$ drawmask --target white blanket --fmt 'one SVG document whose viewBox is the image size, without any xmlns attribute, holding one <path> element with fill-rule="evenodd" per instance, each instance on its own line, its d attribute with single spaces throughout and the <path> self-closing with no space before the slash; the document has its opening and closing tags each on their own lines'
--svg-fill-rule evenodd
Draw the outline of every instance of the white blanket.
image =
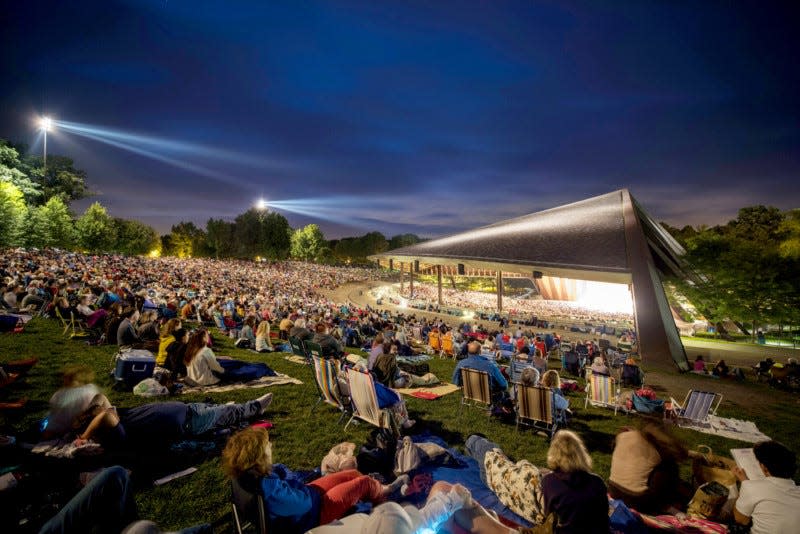
<svg viewBox="0 0 800 534">
<path fill-rule="evenodd" d="M 291 384 L 303 384 L 300 380 L 278 373 L 277 376 L 265 376 L 261 378 L 244 383 L 240 382 L 225 384 L 225 383 L 209 386 L 185 387 L 180 390 L 180 394 L 195 393 L 217 393 L 243 389 L 268 387 L 273 386 Z"/>
<path fill-rule="evenodd" d="M 759 431 L 755 423 L 731 418 L 724 418 L 712 415 L 709 415 L 705 423 L 701 424 L 691 423 L 679 423 L 680 426 L 698 431 L 704 433 L 725 437 L 751 443 L 770 440 L 768 436 Z"/>
</svg>

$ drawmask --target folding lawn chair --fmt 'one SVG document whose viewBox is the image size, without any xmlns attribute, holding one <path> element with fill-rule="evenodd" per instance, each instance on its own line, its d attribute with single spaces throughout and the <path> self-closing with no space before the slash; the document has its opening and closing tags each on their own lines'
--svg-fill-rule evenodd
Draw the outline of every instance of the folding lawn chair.
<svg viewBox="0 0 800 534">
<path fill-rule="evenodd" d="M 536 369 L 533 363 L 512 359 L 510 364 L 510 368 L 511 382 L 516 383 L 521 383 L 522 372 L 527 368 L 531 368 Z M 538 384 L 539 378 L 536 379 L 536 384 Z M 536 373 L 539 374 L 538 368 Z"/>
<path fill-rule="evenodd" d="M 526 386 L 519 383 L 516 387 L 517 394 L 516 427 L 519 431 L 519 424 L 528 424 L 536 429 L 546 431 L 551 439 L 558 427 L 558 422 L 565 419 L 564 414 L 556 414 L 553 407 L 553 392 L 548 388 L 540 386 Z"/>
<path fill-rule="evenodd" d="M 705 423 L 709 415 L 715 415 L 720 403 L 722 399 L 722 395 L 714 392 L 709 392 L 693 390 L 689 390 L 683 403 L 679 404 L 674 398 L 669 398 L 672 404 L 672 408 L 679 419 L 687 420 L 692 423 L 701 424 Z"/>
<path fill-rule="evenodd" d="M 435 353 L 439 353 L 442 347 L 441 342 L 441 337 L 439 332 L 431 330 L 428 335 L 428 343 L 432 349 Z"/>
<path fill-rule="evenodd" d="M 451 335 L 446 335 L 441 338 L 441 353 L 449 357 L 453 357 L 454 353 L 453 346 L 453 339 Z"/>
<path fill-rule="evenodd" d="M 492 400 L 491 396 L 489 376 L 487 372 L 469 368 L 461 368 L 462 388 L 462 400 L 459 409 L 459 415 L 464 405 L 476 406 L 485 408 L 488 417 L 491 413 Z"/>
<path fill-rule="evenodd" d="M 615 415 L 621 407 L 619 403 L 619 389 L 616 380 L 611 376 L 595 373 L 587 373 L 587 395 L 585 401 L 585 407 L 591 403 L 594 406 L 613 408 Z"/>
<path fill-rule="evenodd" d="M 308 362 L 306 363 L 310 363 L 309 356 L 306 350 L 304 343 L 299 339 L 291 335 L 288 340 L 292 350 L 292 354 L 303 358 Z"/>
<path fill-rule="evenodd" d="M 269 518 L 263 498 L 254 488 L 252 492 L 242 487 L 238 480 L 233 479 L 231 483 L 231 495 L 232 513 L 235 527 L 237 534 L 241 534 L 252 526 L 257 534 L 268 534 L 269 530 Z"/>
<path fill-rule="evenodd" d="M 356 419 L 360 419 L 379 428 L 385 428 L 391 430 L 395 436 L 400 436 L 394 418 L 388 409 L 381 409 L 379 406 L 372 375 L 350 368 L 347 372 L 353 411 L 351 417 L 345 426 L 345 430 Z"/>
<path fill-rule="evenodd" d="M 312 413 L 320 403 L 324 402 L 334 407 L 341 412 L 338 422 L 341 422 L 348 412 L 349 399 L 346 401 L 340 390 L 338 380 L 339 367 L 336 361 L 332 359 L 326 360 L 318 357 L 312 356 L 314 369 L 315 381 L 319 394 L 319 398 L 312 408 Z"/>
<path fill-rule="evenodd" d="M 312 364 L 311 359 L 313 357 L 324 358 L 322 353 L 322 349 L 320 345 L 311 341 L 304 341 L 303 344 L 306 350 L 306 358 L 309 364 Z"/>
</svg>

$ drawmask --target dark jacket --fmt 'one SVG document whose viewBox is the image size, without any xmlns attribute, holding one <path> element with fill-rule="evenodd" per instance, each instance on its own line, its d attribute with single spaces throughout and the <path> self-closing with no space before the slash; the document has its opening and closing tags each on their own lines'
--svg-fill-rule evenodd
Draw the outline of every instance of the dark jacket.
<svg viewBox="0 0 800 534">
<path fill-rule="evenodd" d="M 542 488 L 545 504 L 545 515 L 553 512 L 557 515 L 554 527 L 554 533 L 609 533 L 608 503 L 607 490 L 604 482 L 599 476 L 583 471 L 568 472 L 554 471 L 544 477 L 542 481 Z"/>
</svg>

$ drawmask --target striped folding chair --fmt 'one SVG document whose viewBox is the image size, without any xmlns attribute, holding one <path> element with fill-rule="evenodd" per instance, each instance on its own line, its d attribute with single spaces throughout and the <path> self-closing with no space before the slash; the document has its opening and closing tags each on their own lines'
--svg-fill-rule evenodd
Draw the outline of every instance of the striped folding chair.
<svg viewBox="0 0 800 534">
<path fill-rule="evenodd" d="M 337 361 L 332 359 L 328 360 L 312 356 L 312 360 L 314 368 L 315 381 L 319 395 L 319 398 L 311 409 L 312 413 L 320 403 L 324 402 L 334 407 L 341 412 L 338 423 L 344 418 L 348 411 L 347 407 L 349 403 L 342 394 L 339 387 L 338 378 L 339 367 Z"/>
<path fill-rule="evenodd" d="M 492 401 L 491 396 L 489 376 L 487 372 L 469 368 L 461 368 L 462 388 L 462 400 L 459 409 L 459 415 L 464 405 L 468 405 L 481 407 L 485 409 L 488 417 L 491 413 L 491 405 Z"/>
<path fill-rule="evenodd" d="M 620 407 L 619 402 L 619 390 L 616 380 L 610 376 L 595 373 L 591 373 L 587 378 L 587 394 L 585 402 L 585 407 L 589 405 L 611 408 L 613 408 L 615 415 Z"/>
<path fill-rule="evenodd" d="M 347 373 L 351 397 L 352 415 L 345 426 L 345 430 L 357 418 L 377 427 L 390 429 L 396 435 L 400 435 L 393 417 L 389 409 L 381 409 L 379 406 L 372 375 L 350 368 Z"/>
<path fill-rule="evenodd" d="M 548 388 L 540 386 L 526 386 L 518 383 L 517 389 L 516 427 L 518 431 L 520 424 L 527 424 L 536 429 L 545 431 L 551 439 L 557 429 L 559 417 L 554 413 L 553 404 L 553 392 Z"/>
<path fill-rule="evenodd" d="M 678 418 L 694 423 L 700 424 L 705 423 L 709 415 L 715 415 L 720 403 L 722 399 L 722 395 L 714 392 L 709 392 L 693 390 L 689 390 L 682 404 L 677 403 L 674 398 L 670 398 L 673 408 Z"/>
</svg>

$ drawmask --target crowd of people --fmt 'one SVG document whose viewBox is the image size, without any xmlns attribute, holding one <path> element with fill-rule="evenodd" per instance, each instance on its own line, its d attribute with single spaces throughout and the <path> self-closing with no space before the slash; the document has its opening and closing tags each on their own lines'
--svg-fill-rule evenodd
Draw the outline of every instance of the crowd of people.
<svg viewBox="0 0 800 534">
<path fill-rule="evenodd" d="M 633 324 L 632 313 L 611 312 L 590 307 L 574 302 L 566 301 L 544 300 L 539 298 L 504 296 L 504 305 L 508 316 L 520 318 L 537 317 L 545 317 L 561 322 L 604 324 L 616 324 L 628 326 Z M 492 314 L 497 308 L 497 299 L 495 294 L 477 291 L 465 291 L 442 287 L 442 306 Z M 402 293 L 395 287 L 381 290 L 388 299 L 406 300 L 409 306 L 427 308 L 431 302 L 438 302 L 438 290 L 436 286 L 424 283 L 415 283 L 412 296 L 409 285 L 405 286 Z"/>
<path fill-rule="evenodd" d="M 34 251 L 7 251 L 0 260 L 0 274 L 7 288 L 3 298 L 8 309 L 36 309 L 94 319 L 104 341 L 126 347 L 148 347 L 161 365 L 196 385 L 212 385 L 231 372 L 216 359 L 205 324 L 217 324 L 257 352 L 286 349 L 288 338 L 313 341 L 322 347 L 322 356 L 343 362 L 346 345 L 372 348 L 361 365 L 374 376 L 380 408 L 391 408 L 401 429 L 414 427 L 401 396 L 393 388 L 433 382 L 437 377 L 414 375 L 398 365 L 399 356 L 414 354 L 432 335 L 449 336 L 457 362 L 451 381 L 460 385 L 462 368 L 471 368 L 489 373 L 493 401 L 499 415 L 513 411 L 514 389 L 498 364 L 498 357 L 529 363 L 521 383 L 544 386 L 553 392 L 553 413 L 567 423 L 570 401 L 562 394 L 558 370 L 548 369 L 546 354 L 559 343 L 558 335 L 484 330 L 465 323 L 452 330 L 443 320 L 376 311 L 328 300 L 319 292 L 347 282 L 374 278 L 374 271 L 294 263 L 219 262 L 214 260 L 81 255 L 52 250 Z M 579 433 L 562 429 L 553 436 L 546 458 L 537 463 L 511 460 L 496 443 L 481 435 L 470 436 L 464 444 L 467 453 L 477 461 L 481 479 L 504 506 L 534 525 L 549 525 L 550 532 L 607 532 L 609 528 L 609 495 L 646 514 L 661 514 L 684 508 L 692 493 L 678 476 L 688 451 L 662 426 L 656 423 L 622 431 L 616 438 L 607 481 L 593 472 L 590 451 Z M 299 481 L 273 463 L 270 434 L 260 425 L 234 433 L 221 455 L 224 472 L 241 488 L 264 499 L 271 526 L 280 532 L 421 532 L 503 533 L 518 532 L 478 504 L 464 486 L 440 482 L 433 485 L 422 507 L 402 506 L 410 479 L 403 475 L 385 481 L 361 472 L 355 459 L 339 470 L 310 481 Z M 75 366 L 66 371 L 64 385 L 52 397 L 43 438 L 65 436 L 79 445 L 91 441 L 110 449 L 158 439 L 176 440 L 245 424 L 269 410 L 272 393 L 241 404 L 160 402 L 117 410 L 94 383 L 91 372 Z M 751 532 L 791 532 L 800 522 L 800 491 L 792 480 L 797 466 L 794 453 L 777 442 L 765 442 L 753 448 L 765 479 L 747 480 L 742 470 L 734 470 L 742 489 L 732 509 L 731 524 L 752 524 Z M 42 528 L 42 532 L 83 532 L 95 527 L 107 532 L 159 532 L 154 523 L 137 521 L 126 470 L 116 467 L 104 470 Z M 609 369 L 599 348 L 588 342 L 586 366 L 599 374 Z M 345 516 L 357 501 L 372 502 L 373 513 Z M 198 525 L 185 532 L 207 532 L 208 525 Z M 541 308 L 524 312 L 546 315 L 549 309 Z M 190 334 L 186 323 L 200 326 Z"/>
</svg>

